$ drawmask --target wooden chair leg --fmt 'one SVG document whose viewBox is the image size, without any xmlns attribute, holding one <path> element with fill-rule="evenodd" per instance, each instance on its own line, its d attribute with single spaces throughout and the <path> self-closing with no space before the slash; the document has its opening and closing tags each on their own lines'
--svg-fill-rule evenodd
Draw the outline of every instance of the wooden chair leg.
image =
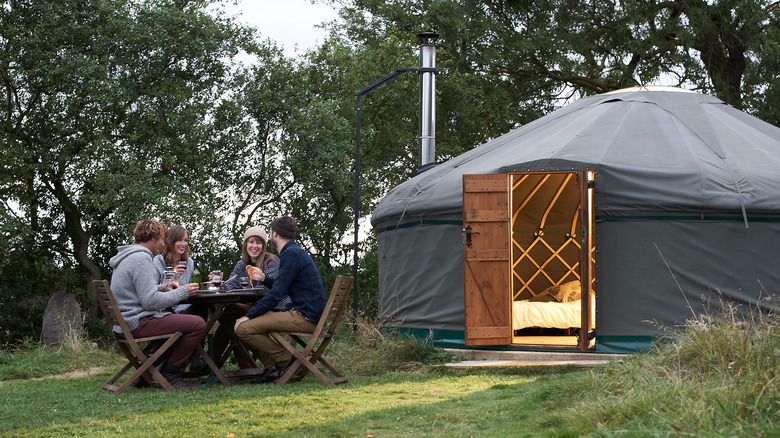
<svg viewBox="0 0 780 438">
<path fill-rule="evenodd" d="M 312 372 L 315 375 L 324 383 L 331 388 L 336 385 L 326 376 L 322 372 L 318 370 L 314 364 L 309 360 L 298 350 L 284 339 L 283 336 L 276 332 L 272 332 L 271 336 L 293 355 L 296 360 L 288 369 L 276 382 L 277 386 L 286 383 L 296 372 L 301 365 L 305 367 L 305 370 Z"/>
<path fill-rule="evenodd" d="M 228 386 L 231 384 L 226 378 L 222 372 L 216 364 L 202 346 L 198 343 L 196 346 L 197 351 L 202 359 L 217 377 L 222 384 Z"/>
<path fill-rule="evenodd" d="M 129 386 L 139 378 L 146 373 L 150 373 L 153 378 L 159 383 L 161 387 L 168 391 L 173 391 L 174 389 L 170 383 L 164 378 L 154 366 L 155 361 L 180 338 L 181 334 L 178 336 L 174 336 L 170 338 L 161 346 L 156 351 L 153 355 L 145 359 L 141 365 L 114 393 L 118 395 L 125 391 Z"/>
</svg>

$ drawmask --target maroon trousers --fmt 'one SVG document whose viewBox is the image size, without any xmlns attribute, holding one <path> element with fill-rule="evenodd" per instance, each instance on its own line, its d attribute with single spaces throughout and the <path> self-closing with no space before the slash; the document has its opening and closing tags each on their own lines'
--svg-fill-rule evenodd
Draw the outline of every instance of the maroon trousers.
<svg viewBox="0 0 780 438">
<path fill-rule="evenodd" d="M 202 340 L 206 333 L 206 323 L 202 318 L 196 315 L 180 314 L 169 314 L 162 318 L 146 317 L 141 319 L 137 328 L 131 332 L 134 337 L 145 337 L 180 332 L 182 333 L 182 337 L 171 347 L 168 362 L 170 366 L 182 369 L 186 367 L 197 344 Z"/>
</svg>

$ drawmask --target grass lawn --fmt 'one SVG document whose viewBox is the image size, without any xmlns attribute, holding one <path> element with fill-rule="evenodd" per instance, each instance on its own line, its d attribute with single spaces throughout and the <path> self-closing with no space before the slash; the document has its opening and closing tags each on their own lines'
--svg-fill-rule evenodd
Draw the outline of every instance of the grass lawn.
<svg viewBox="0 0 780 438">
<path fill-rule="evenodd" d="M 1 383 L 0 426 L 5 436 L 212 436 L 218 437 L 269 436 L 350 437 L 391 436 L 561 436 L 566 434 L 565 426 L 555 413 L 544 410 L 546 403 L 560 382 L 581 377 L 589 371 L 565 369 L 519 373 L 517 369 L 494 369 L 471 373 L 430 371 L 378 376 L 354 376 L 348 384 L 329 389 L 310 376 L 302 382 L 283 386 L 238 383 L 230 387 L 212 385 L 193 391 L 167 392 L 155 389 L 130 389 L 119 397 L 98 389 L 110 374 L 104 373 L 89 377 L 18 380 Z"/>
<path fill-rule="evenodd" d="M 585 436 L 608 437 L 771 437 L 780 436 L 780 328 L 775 314 L 744 318 L 700 319 L 658 343 L 651 352 L 633 355 L 625 361 L 586 369 L 570 367 L 506 367 L 454 370 L 441 365 L 452 359 L 446 352 L 414 339 L 388 337 L 371 325 L 362 325 L 356 336 L 347 329 L 338 334 L 328 355 L 351 382 L 329 389 L 310 374 L 301 382 L 284 385 L 253 385 L 239 380 L 233 386 L 208 385 L 196 390 L 168 392 L 158 389 L 129 389 L 120 396 L 98 389 L 122 363 L 117 353 L 92 347 L 85 342 L 54 350 L 34 345 L 0 351 L 0 437 L 124 436 L 187 437 L 418 437 L 576 437 Z"/>
</svg>

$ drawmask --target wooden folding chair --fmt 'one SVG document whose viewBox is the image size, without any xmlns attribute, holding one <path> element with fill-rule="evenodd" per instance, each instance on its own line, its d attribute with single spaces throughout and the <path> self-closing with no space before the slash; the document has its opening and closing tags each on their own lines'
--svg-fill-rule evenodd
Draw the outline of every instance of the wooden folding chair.
<svg viewBox="0 0 780 438">
<path fill-rule="evenodd" d="M 314 374 L 324 383 L 330 387 L 347 382 L 347 378 L 322 357 L 334 334 L 347 304 L 348 297 L 352 289 L 353 277 L 338 276 L 331 291 L 323 313 L 315 329 L 311 333 L 301 332 L 271 332 L 270 335 L 292 354 L 295 360 L 284 374 L 277 380 L 275 384 L 283 384 L 289 381 L 299 381 L 310 371 Z M 317 368 L 318 362 L 336 377 L 330 379 Z M 292 342 L 288 342 L 284 335 L 289 336 Z M 296 345 L 302 346 L 302 350 L 297 350 Z M 300 368 L 300 373 L 295 374 Z"/>
<path fill-rule="evenodd" d="M 110 328 L 118 326 L 122 329 L 122 333 L 113 332 L 120 348 L 128 360 L 127 364 L 104 384 L 101 389 L 109 390 L 118 395 L 125 391 L 132 383 L 142 377 L 149 385 L 159 386 L 169 391 L 175 390 L 171 385 L 153 365 L 183 334 L 179 332 L 149 337 L 134 338 L 121 313 L 107 280 L 94 280 L 93 284 L 97 292 L 98 301 Z M 132 368 L 137 369 L 121 386 L 115 386 L 116 381 Z M 147 344 L 142 350 L 141 346 L 143 343 Z"/>
</svg>

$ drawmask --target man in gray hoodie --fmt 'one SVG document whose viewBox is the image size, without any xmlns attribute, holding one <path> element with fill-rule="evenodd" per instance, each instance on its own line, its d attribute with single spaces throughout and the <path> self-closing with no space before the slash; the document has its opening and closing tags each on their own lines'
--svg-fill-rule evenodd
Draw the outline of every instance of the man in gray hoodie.
<svg viewBox="0 0 780 438">
<path fill-rule="evenodd" d="M 170 355 L 163 367 L 162 375 L 177 389 L 197 387 L 183 381 L 182 374 L 196 346 L 204 336 L 206 331 L 206 323 L 201 317 L 194 315 L 170 313 L 167 309 L 196 294 L 199 284 L 192 283 L 181 286 L 175 283 L 170 283 L 166 286 L 156 284 L 157 273 L 153 263 L 153 257 L 162 250 L 167 229 L 165 225 L 155 220 L 140 220 L 133 231 L 135 244 L 118 247 L 118 254 L 111 258 L 109 263 L 113 271 L 111 282 L 111 287 L 120 310 L 133 336 L 142 337 L 178 332 L 182 332 L 182 336 L 171 348 Z M 120 327 L 113 327 L 114 331 L 121 332 Z"/>
</svg>

